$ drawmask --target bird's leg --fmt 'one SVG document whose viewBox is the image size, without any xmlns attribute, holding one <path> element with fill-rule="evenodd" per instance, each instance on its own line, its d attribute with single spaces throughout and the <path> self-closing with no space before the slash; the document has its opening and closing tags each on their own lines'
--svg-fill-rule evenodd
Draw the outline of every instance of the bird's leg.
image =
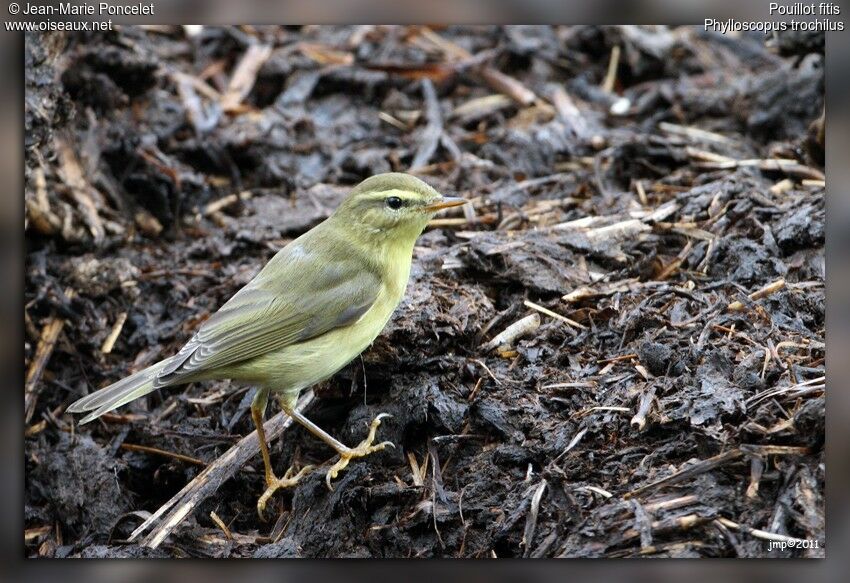
<svg viewBox="0 0 850 583">
<path fill-rule="evenodd" d="M 257 432 L 261 454 L 264 464 L 266 485 L 270 486 L 272 482 L 276 479 L 272 470 L 269 451 L 264 428 L 264 415 L 267 403 L 268 391 L 264 389 L 258 389 L 251 404 L 251 415 Z"/>
<path fill-rule="evenodd" d="M 260 388 L 256 394 L 251 405 L 251 413 L 258 435 L 259 443 L 265 469 L 265 479 L 267 488 L 258 500 L 257 508 L 260 518 L 264 520 L 264 512 L 267 502 L 278 489 L 294 486 L 313 467 L 309 465 L 305 466 L 295 475 L 292 466 L 288 469 L 283 478 L 276 477 L 271 466 L 270 456 L 263 424 L 263 420 L 268 398 L 268 389 Z"/>
<path fill-rule="evenodd" d="M 340 458 L 326 473 L 326 483 L 329 489 L 332 490 L 331 482 L 349 463 L 353 459 L 357 459 L 382 450 L 389 446 L 394 448 L 394 443 L 387 441 L 373 445 L 377 431 L 382 419 L 392 416 L 385 413 L 379 414 L 371 423 L 368 435 L 360 444 L 353 448 L 346 446 L 330 435 L 282 400 L 281 404 L 285 412 L 315 436 L 325 442 L 339 454 Z"/>
</svg>

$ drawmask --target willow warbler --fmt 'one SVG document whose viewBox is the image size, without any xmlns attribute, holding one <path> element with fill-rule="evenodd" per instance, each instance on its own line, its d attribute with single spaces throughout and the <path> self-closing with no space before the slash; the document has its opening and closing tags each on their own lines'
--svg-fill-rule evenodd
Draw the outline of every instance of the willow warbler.
<svg viewBox="0 0 850 583">
<path fill-rule="evenodd" d="M 436 211 L 465 203 L 463 199 L 443 196 L 421 180 L 398 172 L 374 176 L 358 184 L 328 219 L 288 244 L 246 285 L 205 321 L 179 353 L 74 402 L 68 412 L 90 412 L 81 420 L 83 424 L 157 389 L 203 380 L 230 379 L 259 386 L 251 408 L 260 441 L 267 488 L 257 503 L 261 517 L 267 501 L 277 489 L 295 484 L 311 467 L 294 474 L 292 468 L 280 479 L 273 474 L 262 421 L 270 392 L 277 396 L 284 411 L 336 451 L 340 458 L 326 473 L 327 486 L 350 461 L 382 449 L 391 443 L 372 444 L 383 414 L 373 420 L 367 438 L 355 448 L 345 446 L 293 409 L 300 391 L 334 374 L 368 347 L 384 327 L 403 296 L 409 277 L 414 243 Z"/>
</svg>

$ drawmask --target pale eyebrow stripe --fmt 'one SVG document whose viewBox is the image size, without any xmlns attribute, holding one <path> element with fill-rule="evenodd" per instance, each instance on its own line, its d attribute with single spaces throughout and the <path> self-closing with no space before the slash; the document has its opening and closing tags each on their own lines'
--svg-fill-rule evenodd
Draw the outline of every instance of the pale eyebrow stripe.
<svg viewBox="0 0 850 583">
<path fill-rule="evenodd" d="M 395 189 L 386 189 L 388 190 L 376 191 L 368 196 L 369 199 L 382 202 L 387 198 L 391 196 L 397 196 L 404 201 L 408 201 L 414 198 L 418 193 L 412 191 Z"/>
</svg>

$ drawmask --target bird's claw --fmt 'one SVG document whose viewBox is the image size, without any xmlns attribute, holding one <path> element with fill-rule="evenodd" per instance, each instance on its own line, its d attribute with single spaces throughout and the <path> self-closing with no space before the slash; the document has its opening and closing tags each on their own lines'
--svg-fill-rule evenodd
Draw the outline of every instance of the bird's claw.
<svg viewBox="0 0 850 583">
<path fill-rule="evenodd" d="M 311 465 L 306 465 L 300 469 L 296 475 L 292 466 L 288 469 L 282 478 L 276 478 L 272 473 L 266 474 L 266 482 L 267 488 L 258 500 L 257 505 L 258 514 L 261 520 L 265 522 L 264 512 L 267 502 L 278 489 L 291 487 L 298 483 L 303 476 L 315 468 Z"/>
<path fill-rule="evenodd" d="M 326 484 L 329 490 L 333 491 L 331 481 L 337 477 L 340 471 L 346 468 L 352 459 L 360 458 L 376 452 L 381 451 L 388 447 L 396 447 L 391 441 L 385 441 L 373 446 L 377 430 L 381 423 L 382 419 L 392 418 L 392 415 L 385 413 L 381 413 L 373 419 L 370 425 L 370 429 L 366 438 L 358 446 L 339 452 L 340 458 L 327 472 L 325 478 Z"/>
</svg>

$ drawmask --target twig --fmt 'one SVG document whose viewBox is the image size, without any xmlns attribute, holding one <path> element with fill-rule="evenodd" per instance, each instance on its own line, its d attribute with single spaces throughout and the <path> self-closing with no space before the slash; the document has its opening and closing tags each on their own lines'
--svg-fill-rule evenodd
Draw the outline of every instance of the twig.
<svg viewBox="0 0 850 583">
<path fill-rule="evenodd" d="M 571 440 L 565 448 L 553 461 L 554 464 L 559 460 L 577 445 L 588 431 L 586 427 L 580 430 Z"/>
<path fill-rule="evenodd" d="M 411 469 L 414 486 L 420 487 L 424 486 L 423 473 L 415 457 L 415 455 L 412 451 L 408 451 L 407 454 L 408 459 Z M 426 462 L 427 460 L 427 453 L 426 455 Z"/>
<path fill-rule="evenodd" d="M 349 52 L 336 50 L 322 44 L 316 43 L 301 42 L 298 46 L 300 52 L 317 63 L 323 65 L 351 65 L 354 61 L 354 55 Z"/>
<path fill-rule="evenodd" d="M 64 319 L 57 316 L 52 316 L 42 329 L 39 341 L 27 372 L 25 383 L 25 424 L 31 420 L 39 395 L 41 386 L 40 381 L 43 373 L 57 342 L 65 323 Z M 64 293 L 68 299 L 72 299 L 76 293 L 72 290 L 67 288 Z"/>
<path fill-rule="evenodd" d="M 595 493 L 602 496 L 607 499 L 613 497 L 612 493 L 602 488 L 595 486 L 589 485 L 588 485 L 575 488 L 575 491 L 587 491 Z"/>
<path fill-rule="evenodd" d="M 798 397 L 810 393 L 823 391 L 825 388 L 825 376 L 820 376 L 815 378 L 789 386 L 769 389 L 759 393 L 747 399 L 746 403 L 749 408 L 768 398 L 776 397 L 783 394 L 789 394 L 794 397 Z"/>
<path fill-rule="evenodd" d="M 649 390 L 644 392 L 641 396 L 638 410 L 631 420 L 630 425 L 639 431 L 642 431 L 646 425 L 646 418 L 654 402 L 655 396 L 655 389 L 654 387 Z"/>
<path fill-rule="evenodd" d="M 645 207 L 648 206 L 648 198 L 645 189 L 641 180 L 637 180 L 635 184 L 636 189 L 641 205 Z"/>
<path fill-rule="evenodd" d="M 778 171 L 805 179 L 825 181 L 825 175 L 819 170 L 803 165 L 792 159 L 781 159 L 777 158 L 765 159 L 747 159 L 741 160 L 689 147 L 685 149 L 689 156 L 696 161 L 698 167 L 708 169 L 732 169 L 744 167 L 755 167 L 765 171 Z"/>
<path fill-rule="evenodd" d="M 667 122 L 660 122 L 658 126 L 662 131 L 675 135 L 683 136 L 698 141 L 707 141 L 716 143 L 726 145 L 732 142 L 729 138 L 720 134 L 697 128 L 688 126 L 684 126 Z"/>
<path fill-rule="evenodd" d="M 535 93 L 523 85 L 520 81 L 501 72 L 490 66 L 486 66 L 481 69 L 480 73 L 481 77 L 490 87 L 507 95 L 522 105 L 526 106 L 530 105 L 536 101 L 537 97 Z"/>
<path fill-rule="evenodd" d="M 584 142 L 589 141 L 593 137 L 587 121 L 578 108 L 568 93 L 561 86 L 557 86 L 552 93 L 552 101 L 559 118 L 567 126 L 580 142 Z"/>
<path fill-rule="evenodd" d="M 688 506 L 697 502 L 701 499 L 697 496 L 692 494 L 674 498 L 645 504 L 644 509 L 648 512 L 652 513 L 667 510 L 672 510 Z"/>
<path fill-rule="evenodd" d="M 658 488 L 675 484 L 686 480 L 719 467 L 742 457 L 744 453 L 741 449 L 736 448 L 704 460 L 700 461 L 659 480 L 632 490 L 624 495 L 624 498 L 628 499 Z"/>
<path fill-rule="evenodd" d="M 181 174 L 176 168 L 172 160 L 156 146 L 141 146 L 136 149 L 136 153 L 159 172 L 170 179 L 178 190 L 181 188 Z"/>
<path fill-rule="evenodd" d="M 485 65 L 479 69 L 479 75 L 490 87 L 510 97 L 522 105 L 527 106 L 537 101 L 537 95 L 516 79 L 498 71 L 494 67 Z M 473 59 L 473 55 L 464 48 L 442 37 L 427 27 L 420 27 L 420 34 L 450 57 L 454 61 L 467 61 Z"/>
<path fill-rule="evenodd" d="M 50 533 L 53 529 L 53 525 L 45 525 L 45 526 L 30 528 L 25 530 L 24 542 L 26 543 L 44 536 Z"/>
<path fill-rule="evenodd" d="M 543 385 L 539 388 L 544 389 L 563 389 L 572 388 L 576 389 L 585 388 L 596 388 L 599 384 L 595 381 L 577 381 L 575 382 L 568 382 L 558 383 Z"/>
<path fill-rule="evenodd" d="M 635 236 L 639 233 L 652 230 L 643 221 L 635 219 L 631 219 L 605 226 L 587 230 L 586 235 L 591 242 L 595 244 L 600 244 L 604 241 L 613 240 L 623 240 L 629 237 Z"/>
<path fill-rule="evenodd" d="M 658 535 L 681 530 L 687 530 L 709 521 L 708 517 L 699 516 L 698 514 L 690 514 L 688 515 L 675 517 L 654 521 L 650 525 L 649 531 L 654 534 Z M 624 542 L 640 537 L 640 533 L 637 529 L 631 528 L 623 533 L 622 539 Z"/>
<path fill-rule="evenodd" d="M 528 300 L 524 300 L 524 305 L 530 308 L 552 317 L 569 325 L 569 326 L 581 329 L 587 329 L 586 326 L 562 315 Z"/>
<path fill-rule="evenodd" d="M 461 124 L 465 124 L 482 119 L 499 111 L 513 106 L 514 102 L 508 96 L 501 94 L 494 94 L 472 99 L 460 105 L 451 111 L 449 117 Z"/>
<path fill-rule="evenodd" d="M 653 555 L 663 553 L 668 553 L 674 556 L 682 551 L 691 551 L 704 548 L 709 545 L 699 540 L 688 540 L 686 541 L 655 544 L 640 548 L 634 551 L 627 549 L 616 550 L 605 554 L 604 557 L 609 559 L 630 558 Z"/>
<path fill-rule="evenodd" d="M 256 430 L 242 439 L 214 462 L 208 466 L 180 491 L 133 531 L 129 539 L 131 541 L 156 524 L 156 526 L 145 538 L 141 544 L 153 549 L 157 548 L 182 521 L 205 499 L 211 495 L 245 463 L 259 452 L 259 442 Z M 283 433 L 292 423 L 292 419 L 284 413 L 280 412 L 264 424 L 267 440 L 271 441 Z M 314 400 L 313 390 L 307 390 L 299 400 L 295 410 L 301 411 Z"/>
<path fill-rule="evenodd" d="M 39 381 L 65 323 L 64 319 L 57 317 L 52 317 L 43 328 L 36 351 L 28 369 L 25 386 L 25 422 L 29 422 L 32 417 L 38 397 L 39 391 L 36 390 L 39 385 Z"/>
<path fill-rule="evenodd" d="M 189 456 L 152 447 L 134 444 L 122 443 L 120 447 L 121 449 L 146 453 L 150 453 L 179 460 L 185 462 L 201 466 L 206 466 L 207 464 L 202 460 Z"/>
<path fill-rule="evenodd" d="M 622 280 L 609 284 L 603 289 L 593 289 L 587 286 L 580 287 L 564 295 L 561 299 L 572 304 L 586 299 L 614 295 L 612 294 L 626 292 L 647 287 L 651 284 L 656 285 L 661 282 L 641 282 L 636 278 Z"/>
<path fill-rule="evenodd" d="M 677 271 L 690 253 L 693 247 L 692 241 L 688 240 L 685 246 L 671 263 L 665 267 L 663 269 L 656 279 L 660 281 L 663 281 L 667 279 Z"/>
<path fill-rule="evenodd" d="M 787 282 L 784 279 L 781 278 L 770 283 L 758 290 L 748 295 L 749 299 L 753 301 L 766 297 L 784 288 Z M 743 303 L 736 300 L 728 305 L 727 308 L 730 311 L 742 311 L 745 307 Z"/>
<path fill-rule="evenodd" d="M 583 417 L 591 414 L 596 411 L 604 411 L 621 412 L 625 413 L 630 411 L 629 407 L 613 406 L 594 406 L 582 410 L 574 415 L 578 417 Z"/>
<path fill-rule="evenodd" d="M 260 44 L 252 44 L 248 48 L 234 71 L 227 88 L 221 98 L 220 104 L 224 111 L 231 112 L 239 109 L 242 102 L 249 94 L 256 80 L 257 73 L 271 54 L 272 50 L 271 46 Z"/>
<path fill-rule="evenodd" d="M 536 529 L 539 512 L 540 504 L 548 482 L 544 478 L 535 490 L 532 498 L 529 513 L 527 516 L 523 536 L 520 544 L 525 548 L 523 556 L 528 557 L 531 551 L 531 547 Z"/>
<path fill-rule="evenodd" d="M 238 202 L 247 200 L 252 197 L 252 193 L 249 191 L 245 191 L 225 196 L 206 205 L 203 209 L 202 213 L 204 216 L 208 216 L 220 211 Z"/>
<path fill-rule="evenodd" d="M 646 213 L 641 212 L 641 220 L 648 223 L 664 221 L 679 210 L 680 206 L 674 199 L 659 206 L 650 212 Z"/>
<path fill-rule="evenodd" d="M 481 366 L 487 373 L 490 377 L 498 386 L 501 382 L 493 373 L 485 363 L 479 359 L 473 359 L 473 361 Z"/>
<path fill-rule="evenodd" d="M 596 362 L 600 364 L 605 363 L 611 363 L 638 358 L 638 356 L 635 352 L 623 355 L 617 356 L 604 359 L 597 359 Z"/>
<path fill-rule="evenodd" d="M 409 125 L 405 123 L 393 116 L 386 112 L 380 111 L 378 114 L 378 116 L 381 120 L 386 122 L 400 130 L 405 132 L 411 129 Z"/>
<path fill-rule="evenodd" d="M 770 455 L 804 455 L 811 452 L 810 448 L 802 446 L 788 446 L 743 444 L 738 447 L 707 459 L 698 462 L 657 481 L 638 488 L 626 493 L 623 497 L 627 499 L 661 487 L 676 484 L 717 468 L 736 460 L 746 455 L 750 456 L 755 455 L 765 456 Z"/>
<path fill-rule="evenodd" d="M 217 526 L 221 529 L 225 536 L 229 540 L 233 540 L 233 534 L 227 526 L 214 510 L 210 512 L 210 517 Z"/>
<path fill-rule="evenodd" d="M 801 543 L 806 541 L 794 537 L 773 533 L 743 525 L 723 517 L 715 519 L 722 525 L 731 529 L 747 533 L 756 538 L 767 540 L 792 543 Z"/>
<path fill-rule="evenodd" d="M 428 26 L 423 26 L 418 29 L 421 36 L 442 51 L 453 60 L 460 61 L 468 59 L 472 56 L 466 49 L 443 37 L 438 34 Z"/>
<path fill-rule="evenodd" d="M 608 93 L 612 93 L 616 82 L 616 78 L 620 57 L 621 50 L 619 45 L 614 45 L 612 49 L 607 70 L 606 75 L 601 86 L 602 90 Z"/>
<path fill-rule="evenodd" d="M 118 316 L 114 325 L 108 336 L 104 341 L 101 347 L 101 352 L 104 354 L 110 354 L 122 330 L 128 316 L 127 312 L 122 312 Z"/>
</svg>

